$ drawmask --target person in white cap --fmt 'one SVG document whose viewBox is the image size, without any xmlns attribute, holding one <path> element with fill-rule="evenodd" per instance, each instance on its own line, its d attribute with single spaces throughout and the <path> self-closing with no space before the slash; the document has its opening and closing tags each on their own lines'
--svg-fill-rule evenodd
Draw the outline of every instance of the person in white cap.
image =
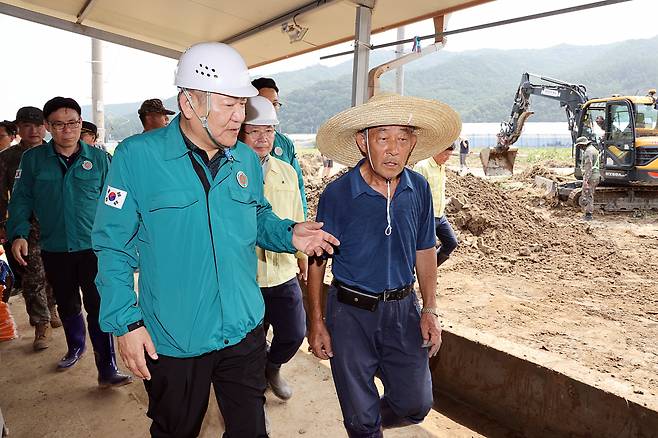
<svg viewBox="0 0 658 438">
<path fill-rule="evenodd" d="M 306 318 L 298 276 L 305 274 L 306 270 L 298 269 L 297 259 L 306 260 L 307 256 L 299 251 L 296 255 L 273 252 L 257 247 L 258 265 L 257 279 L 265 301 L 265 327 L 273 326 L 273 338 L 267 355 L 266 376 L 269 385 L 275 395 L 282 400 L 288 400 L 292 395 L 292 388 L 280 373 L 281 367 L 293 357 L 303 341 L 306 333 Z M 294 220 L 298 222 L 304 220 L 304 212 L 297 182 L 297 174 L 292 165 L 270 156 L 275 140 L 275 126 L 279 123 L 274 105 L 265 97 L 257 96 L 248 99 L 246 110 L 246 118 L 238 138 L 255 151 L 261 161 L 264 177 L 264 193 L 274 212 L 280 217 Z"/>
<path fill-rule="evenodd" d="M 430 187 L 424 177 L 404 167 L 426 158 L 449 147 L 461 132 L 461 122 L 457 112 L 437 101 L 397 95 L 377 95 L 366 103 L 339 113 L 321 126 L 316 139 L 320 153 L 353 169 L 325 187 L 319 201 L 316 220 L 322 221 L 324 229 L 341 239 L 341 245 L 332 258 L 333 282 L 327 298 L 326 309 L 322 309 L 320 297 L 326 262 L 316 257 L 309 261 L 308 287 L 309 297 L 309 343 L 311 351 L 320 359 L 330 359 L 333 377 L 348 437 L 381 437 L 383 428 L 397 427 L 421 422 L 432 407 L 432 387 L 428 358 L 436 354 L 441 346 L 441 331 L 436 304 L 436 265 L 434 217 Z M 421 310 L 414 290 L 415 270 L 423 301 Z M 378 375 L 384 386 L 384 396 L 380 397 L 373 378 Z"/>
<path fill-rule="evenodd" d="M 102 330 L 116 334 L 123 363 L 138 377 L 144 379 L 149 401 L 147 415 L 153 420 L 150 430 L 153 437 L 197 437 L 207 408 L 211 382 L 224 420 L 226 437 L 265 437 L 266 433 L 264 407 L 266 348 L 263 327 L 264 303 L 256 278 L 257 261 L 255 245 L 274 251 L 320 255 L 340 242 L 322 230 L 320 224 L 277 218 L 263 194 L 263 178 L 259 159 L 237 136 L 245 116 L 246 98 L 257 95 L 242 57 L 228 45 L 212 42 L 193 45 L 181 56 L 175 76 L 180 114 L 166 127 L 126 139 L 117 147 L 98 208 L 91 240 L 99 260 L 98 287 L 101 297 L 100 321 Z M 135 291 L 133 269 L 139 268 L 139 296 Z"/>
</svg>

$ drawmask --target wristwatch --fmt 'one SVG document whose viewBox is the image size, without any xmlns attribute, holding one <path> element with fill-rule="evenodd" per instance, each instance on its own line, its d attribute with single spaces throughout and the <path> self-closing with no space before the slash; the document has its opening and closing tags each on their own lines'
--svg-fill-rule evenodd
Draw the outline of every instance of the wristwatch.
<svg viewBox="0 0 658 438">
<path fill-rule="evenodd" d="M 144 321 L 142 320 L 138 320 L 140 321 L 137 321 L 128 325 L 127 328 L 129 332 L 131 332 L 139 328 L 144 326 Z"/>
<path fill-rule="evenodd" d="M 423 307 L 421 310 L 421 314 L 432 314 L 438 318 L 439 318 L 438 308 L 434 307 Z"/>
</svg>

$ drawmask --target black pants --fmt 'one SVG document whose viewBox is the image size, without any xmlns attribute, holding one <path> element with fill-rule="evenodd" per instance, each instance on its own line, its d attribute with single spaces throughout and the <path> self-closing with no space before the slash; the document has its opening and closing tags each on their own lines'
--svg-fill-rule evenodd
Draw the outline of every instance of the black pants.
<svg viewBox="0 0 658 438">
<path fill-rule="evenodd" d="M 287 363 L 295 354 L 305 338 L 306 332 L 306 316 L 303 304 L 302 292 L 298 280 L 294 278 L 278 286 L 261 288 L 265 304 L 265 322 L 273 326 L 273 337 L 268 356 L 269 361 L 278 365 Z"/>
<path fill-rule="evenodd" d="M 178 358 L 160 355 L 156 361 L 147 356 L 147 365 L 151 374 L 151 380 L 143 380 L 150 400 L 147 414 L 153 421 L 150 430 L 152 438 L 190 438 L 198 436 L 207 409 L 211 382 L 214 388 L 217 401 L 225 423 L 224 438 L 248 438 L 267 437 L 264 418 L 265 367 L 266 358 L 264 330 L 259 326 L 253 330 L 238 344 L 200 356 L 188 358 Z"/>
<path fill-rule="evenodd" d="M 82 301 L 88 316 L 88 320 L 92 319 L 98 322 L 100 302 L 100 297 L 94 281 L 97 274 L 97 258 L 93 251 L 90 249 L 76 252 L 53 252 L 41 251 L 42 258 L 47 278 L 51 285 L 59 313 L 61 318 L 67 318 L 78 315 L 81 311 Z M 82 300 L 81 302 L 80 290 L 82 290 Z"/>
</svg>

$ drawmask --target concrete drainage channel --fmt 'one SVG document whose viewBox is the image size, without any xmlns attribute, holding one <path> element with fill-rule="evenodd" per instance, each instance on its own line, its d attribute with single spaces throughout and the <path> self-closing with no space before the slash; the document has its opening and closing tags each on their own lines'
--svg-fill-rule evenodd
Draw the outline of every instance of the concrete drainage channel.
<svg viewBox="0 0 658 438">
<path fill-rule="evenodd" d="M 531 438 L 547 437 L 590 438 L 658 438 L 658 400 L 643 393 L 639 394 L 629 386 L 608 376 L 552 354 L 522 346 L 491 335 L 467 328 L 451 329 L 444 321 L 443 342 L 439 355 L 430 362 L 436 403 L 434 409 L 479 434 L 492 438 L 526 437 Z M 325 308 L 328 285 L 324 284 L 322 308 Z M 306 289 L 302 288 L 306 306 Z"/>
<path fill-rule="evenodd" d="M 444 330 L 442 347 L 438 356 L 431 363 L 434 389 L 438 400 L 447 397 L 472 409 L 520 436 L 531 437 L 548 437 L 645 438 L 658 437 L 658 408 L 642 399 L 630 389 L 607 377 L 585 369 L 574 363 L 519 346 L 475 331 L 465 330 L 454 331 Z M 493 430 L 482 430 L 476 423 L 464 425 L 488 437 L 509 436 L 509 432 L 497 432 Z M 615 382 L 618 386 L 614 392 L 598 387 L 614 388 Z M 440 403 L 437 410 L 442 411 Z"/>
</svg>

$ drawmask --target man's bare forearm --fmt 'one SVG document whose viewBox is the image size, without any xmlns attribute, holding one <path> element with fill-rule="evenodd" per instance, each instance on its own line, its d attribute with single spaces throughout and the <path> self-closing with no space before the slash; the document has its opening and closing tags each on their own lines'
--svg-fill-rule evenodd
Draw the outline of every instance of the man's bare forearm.
<svg viewBox="0 0 658 438">
<path fill-rule="evenodd" d="M 327 263 L 324 259 L 316 257 L 312 257 L 308 259 L 308 276 L 307 285 L 310 319 L 311 323 L 322 322 L 322 302 L 321 298 L 322 294 L 322 287 Z"/>
<path fill-rule="evenodd" d="M 436 307 L 436 286 L 437 280 L 436 251 L 434 247 L 424 250 L 416 251 L 416 269 L 420 290 L 423 300 L 423 307 Z"/>
</svg>

